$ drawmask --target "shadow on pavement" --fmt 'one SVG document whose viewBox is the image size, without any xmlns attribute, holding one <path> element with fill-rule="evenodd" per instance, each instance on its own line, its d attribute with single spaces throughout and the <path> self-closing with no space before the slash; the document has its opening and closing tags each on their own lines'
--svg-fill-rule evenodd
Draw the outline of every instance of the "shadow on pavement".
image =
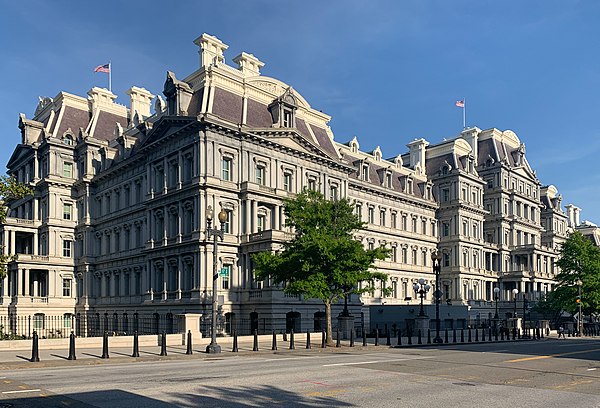
<svg viewBox="0 0 600 408">
<path fill-rule="evenodd" d="M 0 399 L 0 407 L 23 408 L 62 408 L 66 406 L 72 408 L 81 408 L 104 407 L 118 408 L 141 407 L 147 408 L 196 407 L 208 408 L 215 407 L 223 407 L 234 408 L 279 406 L 304 408 L 331 407 L 352 407 L 356 405 L 338 401 L 330 397 L 320 396 L 310 397 L 271 386 L 261 385 L 263 386 L 232 388 L 200 387 L 197 395 L 191 394 L 170 394 L 166 395 L 171 402 L 166 402 L 136 394 L 116 389 L 72 394 L 14 398 L 8 399 Z"/>
</svg>

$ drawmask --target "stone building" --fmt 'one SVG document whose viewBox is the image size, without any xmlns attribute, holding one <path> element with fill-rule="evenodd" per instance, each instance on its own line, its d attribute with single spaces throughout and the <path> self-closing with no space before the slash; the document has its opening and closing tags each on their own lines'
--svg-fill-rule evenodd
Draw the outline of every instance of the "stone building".
<svg viewBox="0 0 600 408">
<path fill-rule="evenodd" d="M 385 159 L 379 147 L 369 152 L 361 151 L 357 137 L 344 144 L 334 140 L 327 115 L 315 109 L 289 85 L 259 73 L 264 63 L 245 51 L 234 58 L 235 68 L 224 62 L 225 43 L 205 33 L 194 41 L 199 48 L 199 68 L 183 79 L 168 71 L 161 98 L 138 86 L 129 89 L 129 107 L 115 103 L 116 96 L 106 89 L 92 88 L 86 98 L 62 92 L 53 98 L 41 98 L 32 120 L 20 115 L 21 140 L 8 164 L 9 174 L 34 188 L 35 193 L 13 204 L 0 234 L 5 252 L 17 254 L 1 287 L 1 314 L 60 315 L 91 313 L 118 315 L 141 313 L 171 316 L 189 313 L 211 313 L 213 245 L 206 235 L 206 207 L 226 210 L 225 234 L 217 255 L 219 312 L 226 333 L 237 323 L 248 329 L 320 329 L 325 310 L 319 301 L 284 295 L 280 288 L 254 278 L 250 255 L 258 251 L 277 249 L 292 233 L 285 225 L 282 201 L 306 188 L 315 189 L 330 198 L 347 197 L 355 201 L 356 211 L 369 227 L 355 235 L 367 247 L 383 245 L 392 249 L 390 258 L 376 264 L 390 276 L 391 296 L 383 297 L 380 291 L 350 301 L 354 314 L 371 305 L 419 303 L 411 285 L 421 277 L 434 284 L 431 253 L 442 252 L 442 302 L 488 308 L 498 285 L 503 300 L 510 300 L 512 288 L 534 301 L 552 288 L 558 246 L 567 238 L 567 222 L 556 187 L 543 187 L 527 161 L 523 144 L 512 131 L 467 129 L 454 138 L 433 145 L 421 138 L 407 144 L 408 152 Z M 433 302 L 432 289 L 424 301 Z"/>
</svg>

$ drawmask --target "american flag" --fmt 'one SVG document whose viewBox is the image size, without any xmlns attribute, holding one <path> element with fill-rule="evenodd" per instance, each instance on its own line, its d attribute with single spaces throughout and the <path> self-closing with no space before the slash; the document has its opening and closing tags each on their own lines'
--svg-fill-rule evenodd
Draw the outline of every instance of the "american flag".
<svg viewBox="0 0 600 408">
<path fill-rule="evenodd" d="M 110 63 L 108 63 L 106 64 L 97 66 L 94 70 L 94 72 L 97 72 L 110 73 Z"/>
<path fill-rule="evenodd" d="M 464 108 L 465 106 L 464 100 L 460 100 L 455 102 L 455 105 L 460 108 Z"/>
</svg>

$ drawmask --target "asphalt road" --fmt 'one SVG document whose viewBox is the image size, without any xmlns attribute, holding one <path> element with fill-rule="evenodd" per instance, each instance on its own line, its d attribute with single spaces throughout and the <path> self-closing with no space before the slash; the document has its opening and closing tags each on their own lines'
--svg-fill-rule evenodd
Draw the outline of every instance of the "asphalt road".
<svg viewBox="0 0 600 408">
<path fill-rule="evenodd" d="M 2 372 L 0 380 L 0 408 L 19 407 L 109 407 L 113 408 L 130 407 L 156 408 L 175 407 L 347 407 L 447 407 L 505 407 L 513 405 L 527 407 L 600 407 L 600 341 L 589 339 L 556 340 L 457 345 L 438 347 L 393 349 L 382 346 L 363 349 L 321 349 L 218 355 L 162 361 L 130 362 L 68 367 L 29 368 Z"/>
</svg>

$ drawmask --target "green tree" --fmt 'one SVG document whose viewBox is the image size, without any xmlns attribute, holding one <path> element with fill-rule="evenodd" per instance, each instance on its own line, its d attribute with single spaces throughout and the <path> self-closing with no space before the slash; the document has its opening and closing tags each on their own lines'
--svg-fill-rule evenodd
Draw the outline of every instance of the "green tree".
<svg viewBox="0 0 600 408">
<path fill-rule="evenodd" d="M 555 307 L 574 313 L 577 309 L 578 281 L 581 281 L 581 298 L 582 310 L 584 314 L 589 314 L 597 311 L 600 305 L 600 249 L 593 245 L 593 243 L 576 230 L 562 246 L 559 260 L 555 264 L 561 269 L 556 278 L 558 284 L 551 299 Z"/>
<path fill-rule="evenodd" d="M 284 201 L 284 212 L 286 216 L 286 226 L 294 227 L 295 237 L 284 244 L 282 250 L 277 252 L 264 251 L 253 255 L 256 277 L 261 280 L 270 276 L 274 283 L 284 285 L 284 293 L 323 300 L 325 307 L 327 335 L 328 343 L 332 342 L 331 305 L 351 294 L 360 294 L 374 291 L 377 282 L 383 282 L 388 279 L 385 273 L 370 271 L 376 259 L 383 259 L 389 254 L 389 250 L 382 247 L 366 250 L 361 243 L 353 238 L 353 232 L 364 229 L 365 225 L 353 212 L 353 206 L 347 199 L 335 200 L 328 200 L 320 193 L 306 189 L 294 198 Z"/>
<path fill-rule="evenodd" d="M 14 177 L 4 176 L 0 176 L 0 224 L 3 224 L 6 220 L 8 205 L 14 201 L 22 198 L 32 193 L 32 189 L 23 184 L 17 182 Z M 0 278 L 5 278 L 7 271 L 7 263 L 13 259 L 14 259 L 14 254 L 4 255 L 4 248 L 0 246 Z"/>
</svg>

